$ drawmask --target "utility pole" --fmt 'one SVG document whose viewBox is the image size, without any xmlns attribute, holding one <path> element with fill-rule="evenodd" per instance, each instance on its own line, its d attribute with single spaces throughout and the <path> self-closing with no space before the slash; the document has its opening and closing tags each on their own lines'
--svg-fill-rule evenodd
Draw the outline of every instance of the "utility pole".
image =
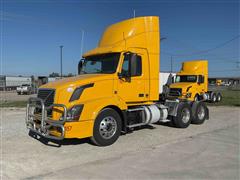
<svg viewBox="0 0 240 180">
<path fill-rule="evenodd" d="M 62 50 L 64 46 L 61 45 L 60 48 L 60 75 L 62 79 Z"/>
<path fill-rule="evenodd" d="M 171 56 L 171 74 L 173 71 L 173 56 Z"/>
</svg>

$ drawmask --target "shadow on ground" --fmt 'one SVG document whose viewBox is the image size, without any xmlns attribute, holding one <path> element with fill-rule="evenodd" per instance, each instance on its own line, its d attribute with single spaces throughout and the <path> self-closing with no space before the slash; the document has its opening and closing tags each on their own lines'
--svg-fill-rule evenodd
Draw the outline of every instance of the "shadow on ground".
<svg viewBox="0 0 240 180">
<path fill-rule="evenodd" d="M 43 137 L 35 133 L 36 132 L 29 131 L 28 135 L 33 138 L 44 144 L 48 146 L 56 147 L 60 147 L 64 145 L 78 145 L 88 143 L 86 144 L 96 145 L 91 142 L 90 138 L 86 138 L 82 139 L 74 138 L 70 139 L 56 140 L 49 139 L 45 137 Z M 124 135 L 132 133 L 132 132 L 144 129 L 155 130 L 153 129 L 157 128 L 152 125 L 145 125 L 141 126 L 129 129 L 127 133 L 123 133 L 122 135 Z M 170 122 L 165 123 L 159 122 L 154 124 L 156 125 L 160 125 L 169 127 L 173 128 L 175 126 Z"/>
<path fill-rule="evenodd" d="M 31 131 L 29 131 L 28 135 L 33 138 L 44 144 L 48 146 L 57 147 L 61 147 L 63 145 L 78 145 L 88 143 L 88 144 L 92 144 L 92 143 L 89 138 L 79 139 L 76 138 L 70 139 L 57 140 L 53 140 L 40 136 L 37 134 Z"/>
</svg>

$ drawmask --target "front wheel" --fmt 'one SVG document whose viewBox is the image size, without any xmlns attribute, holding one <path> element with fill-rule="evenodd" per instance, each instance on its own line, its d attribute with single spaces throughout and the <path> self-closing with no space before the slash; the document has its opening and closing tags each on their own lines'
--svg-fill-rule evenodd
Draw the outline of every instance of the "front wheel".
<svg viewBox="0 0 240 180">
<path fill-rule="evenodd" d="M 174 117 L 173 118 L 173 124 L 178 128 L 186 128 L 190 125 L 192 117 L 192 114 L 191 107 L 188 103 L 184 102 L 183 102 L 179 104 L 177 111 L 177 115 Z"/>
<path fill-rule="evenodd" d="M 121 118 L 118 113 L 114 110 L 110 108 L 106 108 L 101 111 L 97 117 L 94 124 L 93 135 L 91 139 L 93 143 L 99 146 L 107 146 L 112 144 L 119 138 L 121 131 L 121 126 L 122 126 L 121 122 Z"/>
<path fill-rule="evenodd" d="M 195 95 L 194 100 L 195 102 L 199 101 L 199 96 L 197 95 L 199 94 Z"/>
</svg>

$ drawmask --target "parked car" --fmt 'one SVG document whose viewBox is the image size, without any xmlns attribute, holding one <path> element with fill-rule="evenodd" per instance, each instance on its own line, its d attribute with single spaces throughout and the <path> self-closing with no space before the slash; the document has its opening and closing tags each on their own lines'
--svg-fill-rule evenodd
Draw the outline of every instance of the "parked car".
<svg viewBox="0 0 240 180">
<path fill-rule="evenodd" d="M 25 94 L 29 94 L 27 95 L 32 94 L 33 91 L 31 90 L 33 90 L 31 86 L 32 85 L 26 84 L 22 84 L 21 86 L 17 87 L 17 91 L 18 95 Z"/>
</svg>

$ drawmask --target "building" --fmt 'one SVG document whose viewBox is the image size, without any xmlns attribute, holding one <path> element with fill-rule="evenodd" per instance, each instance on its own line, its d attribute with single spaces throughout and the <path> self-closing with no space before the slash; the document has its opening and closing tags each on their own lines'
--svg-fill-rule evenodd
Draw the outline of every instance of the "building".
<svg viewBox="0 0 240 180">
<path fill-rule="evenodd" d="M 8 90 L 6 91 L 12 90 L 16 90 L 17 87 L 22 85 L 23 84 L 33 85 L 32 84 L 32 77 L 28 76 L 29 77 L 21 76 L 5 76 L 1 75 L 0 78 L 0 90 Z"/>
<path fill-rule="evenodd" d="M 0 90 L 3 91 L 3 90 L 6 91 L 16 90 L 17 87 L 23 85 L 23 84 L 27 84 L 29 85 L 35 90 L 40 86 L 49 82 L 52 82 L 57 80 L 61 78 L 59 77 L 55 77 L 41 76 L 35 77 L 31 76 L 12 76 L 0 75 Z"/>
</svg>

